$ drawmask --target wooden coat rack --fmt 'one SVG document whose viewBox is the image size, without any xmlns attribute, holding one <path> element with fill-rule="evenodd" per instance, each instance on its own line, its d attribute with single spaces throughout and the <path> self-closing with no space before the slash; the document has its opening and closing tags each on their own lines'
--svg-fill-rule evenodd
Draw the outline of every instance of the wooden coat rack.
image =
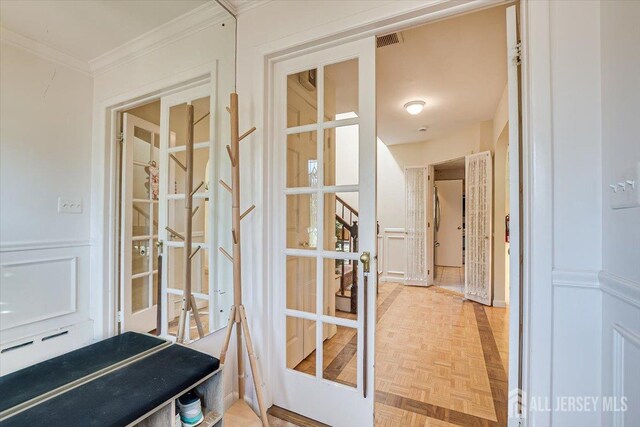
<svg viewBox="0 0 640 427">
<path fill-rule="evenodd" d="M 205 184 L 202 181 L 194 190 L 193 185 L 193 159 L 194 137 L 194 110 L 193 105 L 187 104 L 187 114 L 186 157 L 186 165 L 181 163 L 179 159 L 170 153 L 170 157 L 185 173 L 185 189 L 184 193 L 185 201 L 185 206 L 184 224 L 185 234 L 183 235 L 167 226 L 166 228 L 169 233 L 181 239 L 184 243 L 184 289 L 177 333 L 177 342 L 181 343 L 185 343 L 185 333 L 190 327 L 189 311 L 194 318 L 200 338 L 204 337 L 204 329 L 199 314 L 195 297 L 193 296 L 191 282 L 191 261 L 200 249 L 200 245 L 192 253 L 192 223 L 193 217 L 199 207 L 192 211 L 193 201 L 193 197 L 198 190 Z"/>
<path fill-rule="evenodd" d="M 230 95 L 230 107 L 226 109 L 230 113 L 231 133 L 231 144 L 226 146 L 232 169 L 232 181 L 230 186 L 221 179 L 220 185 L 232 194 L 232 229 L 233 255 L 229 254 L 223 247 L 218 248 L 233 264 L 234 303 L 231 308 L 225 338 L 220 357 L 220 362 L 224 364 L 234 324 L 236 328 L 238 378 L 238 405 L 247 405 L 244 401 L 245 387 L 245 378 L 242 337 L 244 331 L 246 349 L 248 355 L 260 413 L 260 418 L 263 426 L 269 426 L 262 388 L 262 382 L 253 347 L 245 310 L 242 301 L 241 256 L 241 221 L 255 208 L 254 204 L 241 214 L 240 207 L 240 141 L 256 130 L 255 126 L 243 134 L 239 136 L 238 96 L 235 92 Z"/>
</svg>

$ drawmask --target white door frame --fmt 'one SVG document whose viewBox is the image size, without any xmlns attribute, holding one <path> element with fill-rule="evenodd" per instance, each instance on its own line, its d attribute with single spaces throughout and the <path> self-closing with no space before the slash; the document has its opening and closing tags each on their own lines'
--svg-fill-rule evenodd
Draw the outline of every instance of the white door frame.
<svg viewBox="0 0 640 427">
<path fill-rule="evenodd" d="M 99 104 L 94 115 L 94 127 L 98 134 L 94 149 L 98 151 L 97 156 L 105 156 L 99 160 L 99 166 L 103 173 L 101 186 L 95 205 L 92 201 L 92 223 L 96 215 L 100 234 L 104 236 L 94 247 L 97 251 L 92 255 L 91 272 L 92 282 L 101 284 L 99 289 L 92 289 L 91 308 L 92 318 L 96 321 L 94 334 L 99 338 L 112 336 L 118 333 L 118 304 L 120 297 L 118 262 L 119 223 L 119 193 L 118 189 L 120 182 L 118 159 L 121 147 L 118 142 L 120 134 L 122 112 L 159 100 L 165 96 L 205 84 L 213 85 L 216 80 L 217 61 L 194 69 L 188 73 L 159 81 L 152 87 L 139 88 L 116 96 Z"/>
<path fill-rule="evenodd" d="M 550 2 L 523 0 L 519 3 L 521 51 L 521 85 L 522 209 L 521 213 L 523 258 L 521 271 L 522 281 L 521 300 L 517 301 L 511 292 L 512 307 L 519 303 L 522 308 L 522 348 L 518 349 L 518 343 L 510 340 L 510 353 L 520 351 L 522 355 L 521 383 L 509 385 L 509 392 L 518 388 L 530 396 L 551 396 L 552 304 L 551 274 L 552 270 L 552 158 L 550 57 Z M 295 41 L 290 38 L 256 47 L 254 58 L 255 70 L 265 70 L 254 77 L 255 87 L 264 88 L 262 95 L 262 126 L 265 182 L 269 183 L 263 193 L 264 212 L 262 225 L 266 233 L 263 245 L 263 260 L 270 287 L 274 283 L 273 260 L 271 241 L 274 235 L 272 225 L 274 188 L 273 183 L 275 130 L 273 126 L 274 112 L 271 104 L 274 94 L 274 68 L 279 61 L 311 51 L 369 36 L 393 32 L 448 17 L 506 3 L 502 1 L 476 2 L 464 0 L 456 3 L 429 5 L 386 19 L 341 29 L 320 38 L 297 37 Z M 550 424 L 551 416 L 549 412 L 525 412 L 522 425 L 535 424 Z M 273 332 L 268 330 L 265 352 L 267 359 L 274 342 Z M 273 299 L 269 292 L 262 294 L 265 304 L 272 308 Z M 532 293 L 530 286 L 534 281 L 545 284 Z M 273 319 L 271 310 L 265 315 L 264 322 L 271 324 Z M 272 366 L 272 360 L 266 360 L 265 365 Z M 536 358 L 529 357 L 533 350 Z"/>
</svg>

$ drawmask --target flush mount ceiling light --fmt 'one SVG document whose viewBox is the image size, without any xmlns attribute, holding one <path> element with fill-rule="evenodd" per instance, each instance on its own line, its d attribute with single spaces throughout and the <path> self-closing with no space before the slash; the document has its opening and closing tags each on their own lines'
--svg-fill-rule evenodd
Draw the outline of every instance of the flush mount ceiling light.
<svg viewBox="0 0 640 427">
<path fill-rule="evenodd" d="M 420 100 L 414 100 L 416 101 L 411 101 L 405 104 L 404 108 L 408 113 L 412 115 L 416 115 L 420 113 L 423 109 L 425 105 L 425 102 Z"/>
</svg>

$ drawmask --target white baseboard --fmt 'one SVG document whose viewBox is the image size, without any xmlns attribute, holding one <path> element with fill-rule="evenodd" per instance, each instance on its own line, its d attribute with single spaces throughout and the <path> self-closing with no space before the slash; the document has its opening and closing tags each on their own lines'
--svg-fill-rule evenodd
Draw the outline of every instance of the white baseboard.
<svg viewBox="0 0 640 427">
<path fill-rule="evenodd" d="M 494 300 L 493 302 L 493 306 L 496 307 L 504 308 L 507 307 L 508 303 L 504 300 Z"/>
</svg>

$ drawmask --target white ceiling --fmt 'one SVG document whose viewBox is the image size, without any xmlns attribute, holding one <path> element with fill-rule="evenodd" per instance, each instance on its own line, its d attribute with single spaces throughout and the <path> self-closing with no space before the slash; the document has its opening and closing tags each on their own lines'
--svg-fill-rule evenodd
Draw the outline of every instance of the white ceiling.
<svg viewBox="0 0 640 427">
<path fill-rule="evenodd" d="M 88 62 L 159 26 L 204 4 L 208 0 L 168 0 L 158 1 L 136 0 L 87 0 L 83 1 L 65 0 L 1 0 L 0 5 L 0 25 L 5 28 L 83 61 Z"/>
<path fill-rule="evenodd" d="M 506 52 L 505 8 L 501 6 L 402 31 L 403 43 L 377 48 L 377 79 L 378 135 L 388 145 L 425 141 L 441 136 L 453 130 L 470 124 L 492 119 L 505 86 L 507 77 Z M 422 113 L 412 117 L 402 108 L 406 102 L 417 99 L 425 101 L 426 105 Z M 426 132 L 418 132 L 418 128 L 425 125 L 429 127 Z"/>
</svg>

